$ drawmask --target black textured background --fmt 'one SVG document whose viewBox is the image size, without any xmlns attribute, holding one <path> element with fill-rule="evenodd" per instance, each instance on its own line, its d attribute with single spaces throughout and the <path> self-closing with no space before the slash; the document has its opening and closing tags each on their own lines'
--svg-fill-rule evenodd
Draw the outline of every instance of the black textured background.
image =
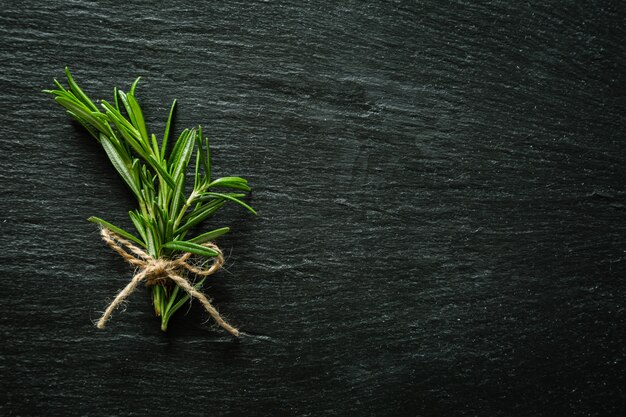
<svg viewBox="0 0 626 417">
<path fill-rule="evenodd" d="M 174 416 L 236 415 L 519 416 L 619 415 L 625 408 L 626 312 L 625 308 L 626 192 L 625 180 L 626 84 L 625 14 L 620 1 L 524 2 L 492 1 L 367 2 L 359 1 L 177 2 L 1 1 L 0 6 L 0 173 L 1 287 L 0 415 Z M 230 225 L 235 231 L 220 242 L 229 254 L 227 271 L 218 274 L 205 288 L 228 319 L 248 334 L 237 341 L 215 327 L 197 306 L 172 321 L 172 332 L 161 334 L 145 289 L 133 295 L 124 314 L 118 311 L 106 331 L 98 331 L 91 323 L 133 273 L 99 238 L 96 226 L 84 220 L 92 214 L 126 226 L 133 201 L 101 151 L 40 89 L 49 88 L 67 64 L 92 98 L 110 98 L 113 84 L 126 89 L 136 76 L 144 77 L 137 93 L 151 125 L 160 137 L 170 101 L 178 97 L 177 131 L 201 122 L 211 137 L 216 175 L 244 175 L 253 183 L 257 218 L 231 206 L 206 227 Z"/>
</svg>

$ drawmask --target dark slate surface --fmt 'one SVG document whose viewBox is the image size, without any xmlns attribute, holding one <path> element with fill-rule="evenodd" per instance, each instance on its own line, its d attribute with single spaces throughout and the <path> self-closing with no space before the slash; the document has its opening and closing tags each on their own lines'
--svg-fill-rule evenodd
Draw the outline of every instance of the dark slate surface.
<svg viewBox="0 0 626 417">
<path fill-rule="evenodd" d="M 2 313 L 0 317 L 0 414 L 10 416 L 324 415 L 609 416 L 624 411 L 625 370 L 626 130 L 626 33 L 621 2 L 476 2 L 215 2 L 112 2 L 75 1 L 17 2 L 0 0 L 0 144 Z M 216 173 L 245 175 L 253 184 L 257 219 L 232 206 L 206 227 L 232 225 L 234 233 L 220 242 L 228 253 L 228 268 L 206 286 L 222 313 L 248 334 L 236 341 L 214 326 L 197 306 L 173 320 L 171 333 L 161 334 L 145 289 L 132 296 L 126 311 L 115 315 L 107 331 L 98 331 L 91 323 L 133 272 L 99 240 L 96 227 L 84 220 L 94 214 L 126 226 L 133 201 L 98 147 L 42 93 L 67 64 L 93 98 L 109 98 L 113 84 L 126 88 L 140 74 L 139 98 L 156 132 L 162 131 L 169 101 L 179 98 L 177 130 L 201 122 L 212 137 Z"/>
</svg>

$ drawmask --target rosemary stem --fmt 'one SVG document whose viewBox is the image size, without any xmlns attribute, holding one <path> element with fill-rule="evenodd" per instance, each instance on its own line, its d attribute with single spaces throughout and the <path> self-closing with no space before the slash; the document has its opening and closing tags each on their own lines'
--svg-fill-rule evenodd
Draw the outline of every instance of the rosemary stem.
<svg viewBox="0 0 626 417">
<path fill-rule="evenodd" d="M 173 226 L 174 230 L 176 230 L 182 220 L 183 217 L 187 210 L 193 203 L 195 199 L 198 195 L 195 189 L 194 189 L 187 200 L 186 201 L 179 214 L 175 221 Z"/>
</svg>

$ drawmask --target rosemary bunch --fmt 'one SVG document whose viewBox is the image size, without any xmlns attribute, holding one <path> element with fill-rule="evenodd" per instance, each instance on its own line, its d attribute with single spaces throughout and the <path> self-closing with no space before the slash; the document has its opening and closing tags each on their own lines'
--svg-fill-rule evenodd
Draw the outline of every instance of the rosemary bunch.
<svg viewBox="0 0 626 417">
<path fill-rule="evenodd" d="M 228 232 L 229 228 L 225 227 L 197 235 L 189 240 L 187 235 L 201 222 L 211 216 L 226 203 L 235 202 L 255 214 L 255 210 L 241 200 L 250 189 L 246 180 L 239 177 L 211 178 L 211 163 L 208 139 L 204 138 L 201 126 L 183 131 L 170 147 L 171 123 L 177 100 L 172 104 L 161 142 L 154 134 L 148 134 L 142 111 L 134 94 L 140 78 L 136 79 L 127 93 L 114 88 L 114 99 L 112 103 L 100 100 L 101 109 L 77 86 L 66 66 L 65 71 L 69 86 L 68 90 L 55 79 L 56 89 L 43 91 L 55 95 L 55 100 L 101 144 L 112 164 L 138 201 L 139 208 L 128 213 L 137 233 L 133 234 L 97 217 L 90 217 L 89 221 L 96 223 L 141 246 L 155 259 L 170 258 L 178 253 L 191 253 L 204 257 L 216 257 L 217 251 L 202 245 Z M 187 293 L 171 282 L 151 286 L 155 314 L 161 317 L 161 328 L 164 332 L 173 313 L 183 306 L 190 297 Z M 186 174 L 190 164 L 193 172 L 193 187 L 187 193 Z M 203 279 L 194 285 L 198 288 L 203 284 Z M 229 193 L 218 189 L 236 190 Z"/>
</svg>

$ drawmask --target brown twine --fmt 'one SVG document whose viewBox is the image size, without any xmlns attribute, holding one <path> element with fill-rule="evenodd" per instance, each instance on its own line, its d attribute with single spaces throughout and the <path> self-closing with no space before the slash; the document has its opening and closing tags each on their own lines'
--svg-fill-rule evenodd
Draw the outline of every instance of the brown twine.
<svg viewBox="0 0 626 417">
<path fill-rule="evenodd" d="M 204 294 L 196 289 L 181 273 L 186 270 L 200 276 L 209 276 L 218 270 L 224 263 L 223 255 L 219 247 L 211 243 L 202 244 L 218 253 L 213 264 L 207 269 L 196 267 L 187 262 L 192 255 L 188 251 L 176 259 L 155 259 L 132 243 L 106 228 L 101 228 L 101 237 L 108 245 L 128 262 L 141 270 L 136 273 L 126 287 L 120 291 L 107 308 L 97 324 L 98 328 L 103 329 L 113 312 L 136 288 L 140 282 L 144 281 L 146 286 L 161 284 L 168 279 L 174 282 L 192 298 L 198 299 L 206 310 L 220 326 L 235 336 L 239 336 L 239 331 L 230 325 L 223 319 Z"/>
</svg>

